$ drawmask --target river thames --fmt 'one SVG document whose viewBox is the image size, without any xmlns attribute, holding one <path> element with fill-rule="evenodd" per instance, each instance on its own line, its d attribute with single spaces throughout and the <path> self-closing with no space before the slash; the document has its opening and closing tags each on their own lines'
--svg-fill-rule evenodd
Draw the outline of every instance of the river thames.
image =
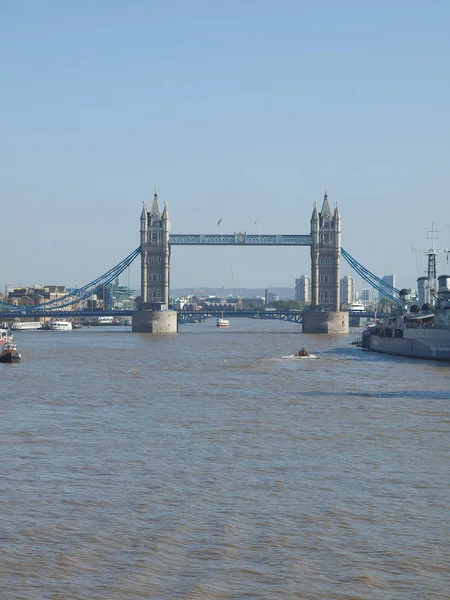
<svg viewBox="0 0 450 600">
<path fill-rule="evenodd" d="M 449 467 L 450 364 L 371 354 L 351 344 L 358 331 L 342 337 L 302 335 L 300 324 L 234 318 L 228 330 L 215 328 L 215 321 L 181 326 L 179 335 L 157 336 L 131 333 L 130 328 L 84 328 L 78 331 L 16 332 L 15 339 L 24 359 L 18 364 L 0 365 L 1 520 L 0 597 L 4 600 L 230 600 L 263 599 L 360 600 L 450 599 L 450 471 Z M 316 360 L 284 358 L 303 346 L 320 357 Z"/>
</svg>

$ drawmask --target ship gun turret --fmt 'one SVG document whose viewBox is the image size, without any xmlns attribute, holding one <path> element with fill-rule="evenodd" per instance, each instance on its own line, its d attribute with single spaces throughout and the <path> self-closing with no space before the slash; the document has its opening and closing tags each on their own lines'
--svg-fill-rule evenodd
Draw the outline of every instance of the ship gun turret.
<svg viewBox="0 0 450 600">
<path fill-rule="evenodd" d="M 438 290 L 436 303 L 434 312 L 435 318 L 435 327 L 441 329 L 450 329 L 450 275 L 441 275 L 438 279 Z"/>
</svg>

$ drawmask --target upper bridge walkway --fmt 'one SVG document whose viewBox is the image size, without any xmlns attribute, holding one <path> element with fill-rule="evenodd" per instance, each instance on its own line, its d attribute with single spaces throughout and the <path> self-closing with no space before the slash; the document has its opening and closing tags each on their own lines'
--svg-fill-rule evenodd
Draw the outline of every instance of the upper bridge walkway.
<svg viewBox="0 0 450 600">
<path fill-rule="evenodd" d="M 169 238 L 169 243 L 171 246 L 176 245 L 241 245 L 264 246 L 311 246 L 313 237 L 309 234 L 301 235 L 285 235 L 249 234 L 240 232 L 232 234 L 171 234 Z"/>
</svg>

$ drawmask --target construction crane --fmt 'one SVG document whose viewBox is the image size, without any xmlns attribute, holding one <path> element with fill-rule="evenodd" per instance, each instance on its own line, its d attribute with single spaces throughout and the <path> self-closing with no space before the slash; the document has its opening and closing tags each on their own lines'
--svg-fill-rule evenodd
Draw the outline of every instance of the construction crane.
<svg viewBox="0 0 450 600">
<path fill-rule="evenodd" d="M 233 269 L 232 265 L 230 265 L 231 272 L 234 285 L 236 293 L 236 296 L 238 304 L 241 304 L 242 302 L 242 296 L 241 296 L 237 287 Z"/>
<path fill-rule="evenodd" d="M 197 301 L 201 299 L 200 298 L 198 295 L 199 293 L 206 292 L 206 290 L 202 289 L 193 289 L 192 292 L 193 296 Z"/>
</svg>

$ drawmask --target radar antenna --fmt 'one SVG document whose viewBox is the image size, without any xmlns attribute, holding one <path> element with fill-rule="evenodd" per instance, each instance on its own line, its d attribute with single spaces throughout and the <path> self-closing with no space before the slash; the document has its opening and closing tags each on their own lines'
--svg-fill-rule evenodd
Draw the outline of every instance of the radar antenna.
<svg viewBox="0 0 450 600">
<path fill-rule="evenodd" d="M 430 295 L 430 299 L 436 296 L 437 287 L 436 254 L 436 248 L 433 240 L 437 240 L 439 237 L 439 232 L 434 229 L 434 223 L 432 223 L 432 229 L 427 232 L 427 238 L 429 242 L 428 257 L 428 263 L 427 274 L 429 291 Z"/>
<path fill-rule="evenodd" d="M 450 248 L 446 248 L 448 249 L 444 249 L 444 251 L 446 254 L 446 261 L 447 265 L 449 261 Z M 446 221 L 446 225 L 449 229 L 449 238 L 450 236 L 450 223 Z"/>
<path fill-rule="evenodd" d="M 436 297 L 437 287 L 436 252 L 435 240 L 439 239 L 439 232 L 434 229 L 434 223 L 432 223 L 431 230 L 427 231 L 428 249 L 424 250 L 412 247 L 412 251 L 417 251 L 427 255 L 427 272 L 426 270 L 427 278 L 426 303 L 433 305 Z"/>
</svg>

